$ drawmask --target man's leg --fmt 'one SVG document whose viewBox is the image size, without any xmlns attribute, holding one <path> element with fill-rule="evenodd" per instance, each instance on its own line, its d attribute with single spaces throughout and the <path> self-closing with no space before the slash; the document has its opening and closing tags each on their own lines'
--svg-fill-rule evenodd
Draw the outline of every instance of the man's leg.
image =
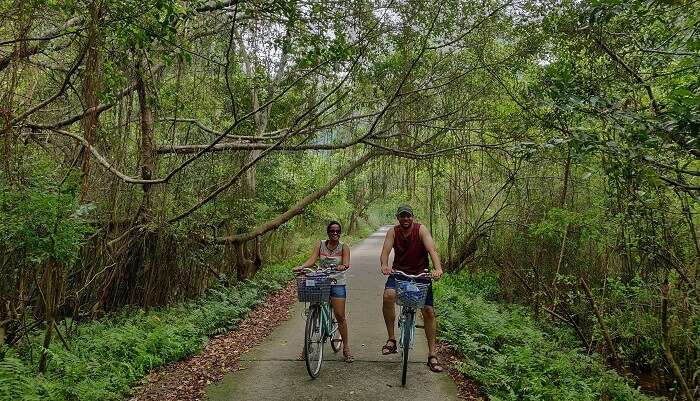
<svg viewBox="0 0 700 401">
<path fill-rule="evenodd" d="M 426 337 L 428 342 L 428 348 L 429 348 L 427 364 L 432 372 L 442 372 L 443 369 L 438 360 L 436 354 L 436 340 L 437 324 L 433 304 L 433 297 L 432 286 L 431 284 L 427 294 L 424 307 L 422 309 L 422 313 Z"/>
<path fill-rule="evenodd" d="M 436 322 L 434 310 L 432 306 L 424 306 L 422 309 L 422 313 L 424 325 L 425 333 L 428 343 L 429 355 L 436 355 Z"/>
<path fill-rule="evenodd" d="M 389 339 L 395 340 L 395 320 L 396 316 L 395 307 L 395 290 L 392 288 L 385 288 L 383 295 L 383 303 L 382 310 L 383 314 Z"/>
</svg>

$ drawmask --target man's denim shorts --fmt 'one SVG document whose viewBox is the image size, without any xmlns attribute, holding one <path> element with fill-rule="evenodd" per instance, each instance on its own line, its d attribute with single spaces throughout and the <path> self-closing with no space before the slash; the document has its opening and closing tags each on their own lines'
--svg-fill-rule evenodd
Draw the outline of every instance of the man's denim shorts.
<svg viewBox="0 0 700 401">
<path fill-rule="evenodd" d="M 427 294 L 424 306 L 433 306 L 433 299 L 432 282 L 427 279 L 418 279 L 415 281 L 423 283 L 430 283 Z M 385 289 L 394 289 L 395 291 L 396 285 L 396 278 L 393 276 L 389 276 L 385 284 Z"/>
</svg>

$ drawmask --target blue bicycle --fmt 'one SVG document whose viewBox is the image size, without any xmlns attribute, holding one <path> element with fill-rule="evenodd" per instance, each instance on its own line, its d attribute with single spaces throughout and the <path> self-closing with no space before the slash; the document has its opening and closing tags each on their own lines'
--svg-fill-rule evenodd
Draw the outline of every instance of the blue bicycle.
<svg viewBox="0 0 700 401">
<path fill-rule="evenodd" d="M 315 378 L 319 375 L 323 361 L 323 354 L 324 344 L 330 339 L 332 350 L 337 353 L 342 347 L 342 339 L 338 330 L 338 325 L 335 319 L 330 302 L 330 287 L 334 280 L 330 275 L 337 271 L 333 265 L 320 271 L 307 268 L 301 270 L 301 274 L 297 278 L 298 298 L 300 302 L 308 302 L 309 304 L 306 314 L 306 322 L 303 352 L 307 370 L 311 378 Z"/>
<path fill-rule="evenodd" d="M 414 347 L 415 339 L 415 319 L 416 311 L 420 309 L 424 306 L 429 286 L 430 286 L 431 276 L 427 271 L 417 275 L 411 275 L 395 270 L 391 274 L 396 278 L 396 303 L 401 307 L 398 321 L 399 331 L 399 339 L 398 344 L 402 352 L 402 365 L 401 384 L 405 386 L 407 374 L 408 361 L 409 350 Z"/>
</svg>

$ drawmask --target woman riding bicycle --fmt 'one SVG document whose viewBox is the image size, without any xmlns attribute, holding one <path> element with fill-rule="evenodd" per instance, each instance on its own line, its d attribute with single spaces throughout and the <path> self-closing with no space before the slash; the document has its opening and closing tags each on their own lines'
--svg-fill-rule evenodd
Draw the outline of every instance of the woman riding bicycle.
<svg viewBox="0 0 700 401">
<path fill-rule="evenodd" d="M 293 270 L 297 271 L 314 266 L 318 260 L 321 268 L 325 268 L 332 265 L 336 266 L 337 273 L 334 273 L 331 277 L 334 281 L 330 289 L 330 302 L 336 319 L 343 344 L 343 353 L 345 362 L 351 363 L 355 360 L 351 353 L 348 338 L 348 333 L 347 320 L 345 316 L 346 292 L 346 281 L 345 272 L 350 266 L 350 250 L 349 246 L 340 241 L 341 229 L 340 223 L 336 221 L 331 221 L 327 227 L 327 231 L 328 239 L 322 240 L 316 244 L 311 256 L 300 266 L 297 267 Z"/>
</svg>

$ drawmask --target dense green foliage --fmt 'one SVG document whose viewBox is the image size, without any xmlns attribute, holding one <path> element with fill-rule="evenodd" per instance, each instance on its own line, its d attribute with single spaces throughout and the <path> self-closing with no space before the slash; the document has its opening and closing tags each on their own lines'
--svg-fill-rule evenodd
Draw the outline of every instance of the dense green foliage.
<svg viewBox="0 0 700 401">
<path fill-rule="evenodd" d="M 330 218 L 342 221 L 347 232 L 360 232 L 363 223 L 389 223 L 397 202 L 412 202 L 419 222 L 430 226 L 449 272 L 467 271 L 498 279 L 479 284 L 455 281 L 454 286 L 480 292 L 491 302 L 518 303 L 532 310 L 534 322 L 517 306 L 502 310 L 502 327 L 512 327 L 508 315 L 528 326 L 553 319 L 574 330 L 579 347 L 646 377 L 645 390 L 687 398 L 700 387 L 700 73 L 700 8 L 694 0 L 660 1 L 591 0 L 447 1 L 175 0 L 1 0 L 0 9 L 0 319 L 4 354 L 32 353 L 26 337 L 59 321 L 83 322 L 123 308 L 158 307 L 198 297 L 213 287 L 244 282 L 265 262 L 280 261 L 310 246 Z M 545 374 L 548 355 L 536 354 L 532 375 Z M 586 382 L 591 394 L 603 394 L 606 385 Z M 579 357 L 552 351 L 565 365 Z M 49 354 L 49 366 L 61 359 Z"/>
<path fill-rule="evenodd" d="M 464 361 L 458 363 L 458 369 L 467 376 L 478 381 L 491 400 L 609 400 L 621 401 L 636 400 L 652 400 L 633 388 L 633 384 L 602 365 L 598 357 L 586 355 L 570 330 L 537 321 L 527 309 L 521 306 L 499 304 L 488 300 L 499 295 L 498 277 L 491 275 L 470 275 L 467 271 L 457 274 L 447 275 L 436 287 L 436 300 L 440 317 L 440 336 L 454 347 L 457 352 L 465 357 Z"/>
<path fill-rule="evenodd" d="M 256 305 L 263 301 L 268 293 L 278 289 L 291 278 L 291 266 L 302 260 L 302 256 L 287 262 L 265 267 L 250 281 L 231 288 L 215 287 L 196 300 L 150 311 L 128 308 L 97 321 L 81 324 L 69 341 L 70 351 L 59 342 L 54 342 L 49 349 L 50 357 L 47 374 L 37 374 L 33 361 L 41 348 L 41 337 L 36 336 L 34 340 L 18 349 L 4 349 L 0 367 L 0 400 L 121 400 L 131 387 L 149 371 L 170 362 L 180 360 L 201 350 L 209 337 L 230 330 Z"/>
</svg>

